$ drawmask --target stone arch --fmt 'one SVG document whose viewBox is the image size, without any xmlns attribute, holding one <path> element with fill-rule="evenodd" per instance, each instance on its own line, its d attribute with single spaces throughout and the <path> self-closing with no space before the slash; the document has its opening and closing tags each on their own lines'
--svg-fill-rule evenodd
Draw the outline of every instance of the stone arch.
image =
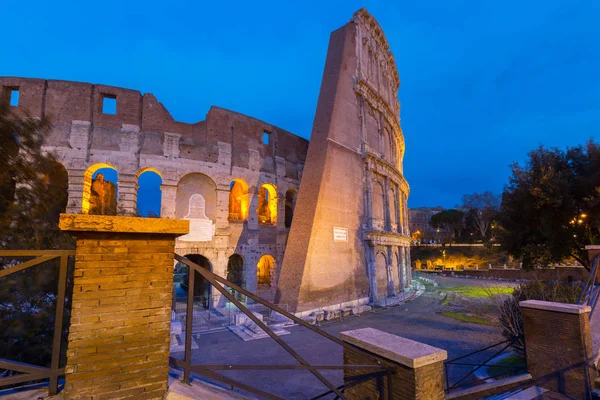
<svg viewBox="0 0 600 400">
<path fill-rule="evenodd" d="M 295 206 L 297 194 L 295 189 L 287 189 L 285 196 L 285 219 L 284 223 L 286 228 L 290 228 L 291 227 Z"/>
<path fill-rule="evenodd" d="M 161 189 L 162 181 L 162 174 L 157 169 L 150 167 L 141 169 L 136 175 L 137 177 L 137 191 L 136 214 L 143 217 L 160 217 L 162 193 Z"/>
<path fill-rule="evenodd" d="M 212 303 L 211 294 L 212 296 L 212 285 L 199 273 L 194 270 L 194 286 L 193 290 L 195 301 L 201 304 L 203 308 L 208 309 Z M 212 272 L 212 265 L 207 257 L 200 254 L 187 254 L 183 257 L 204 268 Z M 191 290 L 188 286 L 189 269 L 186 265 L 186 274 L 181 284 L 181 288 L 186 291 Z"/>
<path fill-rule="evenodd" d="M 258 192 L 258 200 L 257 215 L 259 224 L 263 224 L 272 225 L 276 224 L 277 218 L 277 194 L 276 187 L 272 184 L 266 183 L 262 184 Z"/>
<path fill-rule="evenodd" d="M 377 294 L 377 298 L 380 299 L 387 297 L 388 291 L 388 281 L 387 260 L 387 256 L 384 252 L 380 250 L 376 254 L 375 266 L 376 270 L 375 276 L 376 280 Z"/>
<path fill-rule="evenodd" d="M 205 214 L 208 219 L 214 221 L 216 216 L 216 205 L 217 201 L 216 186 L 215 182 L 207 175 L 199 173 L 190 173 L 180 179 L 177 186 L 176 201 L 176 218 L 181 219 L 188 215 L 191 197 L 197 194 L 201 196 L 205 202 Z"/>
<path fill-rule="evenodd" d="M 249 204 L 248 199 L 248 185 L 243 179 L 237 178 L 230 181 L 229 208 L 229 213 L 228 220 L 237 220 L 242 221 L 247 220 Z"/>
<path fill-rule="evenodd" d="M 276 262 L 273 256 L 266 254 L 259 259 L 259 261 L 257 264 L 257 281 L 258 285 L 267 285 L 271 287 L 273 275 L 275 271 L 276 267 Z"/>
<path fill-rule="evenodd" d="M 84 176 L 82 202 L 82 214 L 105 215 L 117 215 L 118 170 L 112 165 L 105 163 L 99 163 L 91 166 L 84 172 Z M 109 173 L 114 170 L 115 182 L 105 179 L 105 174 Z"/>
<path fill-rule="evenodd" d="M 245 263 L 243 257 L 239 254 L 236 253 L 231 255 L 228 259 L 227 270 L 227 275 L 226 279 L 232 283 L 236 285 L 241 287 L 245 287 L 244 274 L 244 267 Z M 231 289 L 233 294 L 238 300 L 243 301 L 243 295 L 235 290 Z"/>
</svg>

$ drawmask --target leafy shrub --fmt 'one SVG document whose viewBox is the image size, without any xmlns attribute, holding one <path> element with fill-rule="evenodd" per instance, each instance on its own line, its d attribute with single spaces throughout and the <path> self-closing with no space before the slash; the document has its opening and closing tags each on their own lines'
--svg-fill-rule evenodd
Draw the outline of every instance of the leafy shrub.
<svg viewBox="0 0 600 400">
<path fill-rule="evenodd" d="M 520 357 L 525 358 L 525 344 L 523 322 L 523 317 L 519 303 L 520 301 L 531 300 L 538 300 L 573 304 L 576 303 L 583 287 L 579 284 L 556 282 L 531 281 L 533 282 L 523 283 L 516 287 L 512 295 L 499 303 L 500 318 L 499 318 L 502 329 L 502 335 L 508 340 L 515 341 L 513 348 Z"/>
</svg>

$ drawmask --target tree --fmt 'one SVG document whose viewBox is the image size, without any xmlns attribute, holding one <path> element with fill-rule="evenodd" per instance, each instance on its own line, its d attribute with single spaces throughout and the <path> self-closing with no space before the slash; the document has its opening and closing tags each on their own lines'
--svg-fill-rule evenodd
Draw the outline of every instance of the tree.
<svg viewBox="0 0 600 400">
<path fill-rule="evenodd" d="M 489 190 L 482 193 L 474 193 L 470 195 L 464 195 L 462 199 L 462 208 L 467 211 L 472 219 L 472 224 L 477 230 L 479 235 L 485 240 L 488 235 L 488 231 L 496 215 L 500 205 L 500 196 L 492 194 Z"/>
<path fill-rule="evenodd" d="M 67 183 L 66 171 L 56 160 L 54 155 L 44 152 L 41 147 L 44 135 L 48 134 L 51 126 L 47 118 L 38 119 L 30 117 L 22 111 L 18 114 L 3 102 L 0 106 L 0 177 L 0 248 L 37 249 L 46 249 L 72 247 L 70 236 L 61 232 L 58 228 L 59 213 L 64 211 L 66 205 Z"/>
<path fill-rule="evenodd" d="M 430 224 L 435 228 L 444 229 L 448 228 L 452 234 L 452 239 L 461 235 L 462 230 L 464 226 L 463 219 L 464 221 L 464 213 L 461 211 L 453 209 L 448 210 L 444 210 L 433 215 L 430 220 Z"/>
<path fill-rule="evenodd" d="M 73 248 L 71 236 L 60 231 L 58 227 L 58 217 L 66 206 L 67 180 L 66 172 L 53 155 L 42 151 L 43 136 L 48 133 L 51 126 L 47 118 L 35 119 L 22 112 L 13 112 L 9 106 L 0 102 L 0 193 L 0 249 L 38 249 Z M 0 324 L 0 357 L 49 367 L 53 337 L 55 301 L 58 282 L 59 261 L 55 259 L 38 266 L 14 273 L 0 279 Z M 0 270 L 12 267 L 22 261 L 11 257 L 1 257 Z M 70 296 L 66 298 L 65 319 L 69 317 Z M 0 376 L 7 376 L 15 372 L 0 370 Z"/>
<path fill-rule="evenodd" d="M 500 241 L 508 253 L 521 260 L 525 269 L 561 262 L 568 258 L 573 258 L 589 269 L 589 265 L 585 245 L 597 243 L 600 238 L 600 146 L 592 140 L 584 146 L 569 148 L 565 151 L 541 147 L 529 153 L 527 163 L 523 166 L 512 164 L 512 174 L 502 196 L 502 203 L 497 217 L 501 227 L 500 234 Z"/>
</svg>

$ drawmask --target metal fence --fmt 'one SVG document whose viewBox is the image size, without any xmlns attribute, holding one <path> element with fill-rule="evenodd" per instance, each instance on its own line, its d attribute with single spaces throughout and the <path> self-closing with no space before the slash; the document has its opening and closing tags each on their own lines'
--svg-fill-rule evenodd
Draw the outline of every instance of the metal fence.
<svg viewBox="0 0 600 400">
<path fill-rule="evenodd" d="M 58 393 L 58 380 L 60 376 L 64 376 L 64 366 L 61 366 L 61 345 L 68 326 L 65 322 L 65 301 L 67 294 L 67 275 L 69 264 L 75 254 L 75 251 L 57 250 L 49 250 L 13 251 L 1 250 L 0 256 L 4 261 L 9 260 L 0 271 L 0 278 L 8 277 L 36 266 L 46 268 L 58 262 L 58 276 L 56 292 L 56 301 L 54 309 L 54 328 L 52 334 L 52 341 L 51 358 L 49 367 L 30 364 L 20 361 L 0 359 L 0 370 L 5 370 L 4 377 L 0 377 L 0 387 L 49 379 L 49 394 L 54 395 Z M 18 258 L 33 258 L 26 261 L 20 262 Z"/>
<path fill-rule="evenodd" d="M 318 399 L 333 395 L 335 399 L 343 399 L 345 390 L 350 387 L 366 381 L 376 380 L 380 398 L 384 398 L 384 391 L 383 378 L 387 384 L 387 398 L 393 398 L 392 375 L 394 369 L 385 365 L 378 359 L 371 354 L 351 346 L 334 336 L 313 326 L 285 310 L 279 306 L 268 302 L 240 287 L 190 261 L 176 254 L 175 259 L 189 267 L 191 271 L 196 271 L 228 300 L 293 357 L 297 360 L 299 364 L 273 365 L 260 365 L 256 364 L 246 365 L 209 365 L 192 363 L 192 336 L 196 301 L 194 297 L 194 287 L 195 273 L 189 273 L 187 285 L 188 289 L 185 322 L 185 347 L 183 359 L 170 358 L 171 365 L 183 369 L 183 381 L 189 384 L 192 372 L 267 399 L 281 400 L 282 398 L 242 382 L 228 377 L 216 371 L 257 370 L 285 370 L 308 371 L 324 384 L 328 390 L 312 398 Z M 309 363 L 268 327 L 265 322 L 251 311 L 249 307 L 238 300 L 232 291 L 242 294 L 248 299 L 265 307 L 271 311 L 283 316 L 356 354 L 372 364 L 351 365 L 347 364 L 329 365 L 313 365 Z M 335 370 L 356 371 L 358 375 L 345 378 L 345 383 L 340 386 L 336 386 L 321 374 L 321 370 Z"/>
</svg>

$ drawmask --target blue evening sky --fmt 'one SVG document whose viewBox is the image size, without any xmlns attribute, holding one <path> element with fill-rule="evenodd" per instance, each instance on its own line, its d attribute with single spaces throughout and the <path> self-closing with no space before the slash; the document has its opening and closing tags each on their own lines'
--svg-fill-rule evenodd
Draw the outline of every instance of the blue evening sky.
<svg viewBox="0 0 600 400">
<path fill-rule="evenodd" d="M 0 65 L 0 75 L 61 79 L 108 84 L 154 93 L 176 119 L 187 122 L 203 120 L 211 104 L 217 105 L 262 119 L 306 138 L 310 136 L 330 32 L 346 23 L 354 11 L 364 6 L 379 20 L 395 55 L 402 84 L 400 89 L 401 115 L 407 150 L 403 169 L 411 187 L 409 206 L 455 206 L 463 194 L 489 190 L 500 193 L 509 176 L 509 163 L 525 161 L 526 153 L 540 145 L 561 147 L 574 146 L 600 135 L 600 0 L 517 0 L 495 1 L 476 0 L 328 1 L 194 1 L 118 0 L 86 1 L 2 0 L 3 52 L 8 55 Z"/>
</svg>

